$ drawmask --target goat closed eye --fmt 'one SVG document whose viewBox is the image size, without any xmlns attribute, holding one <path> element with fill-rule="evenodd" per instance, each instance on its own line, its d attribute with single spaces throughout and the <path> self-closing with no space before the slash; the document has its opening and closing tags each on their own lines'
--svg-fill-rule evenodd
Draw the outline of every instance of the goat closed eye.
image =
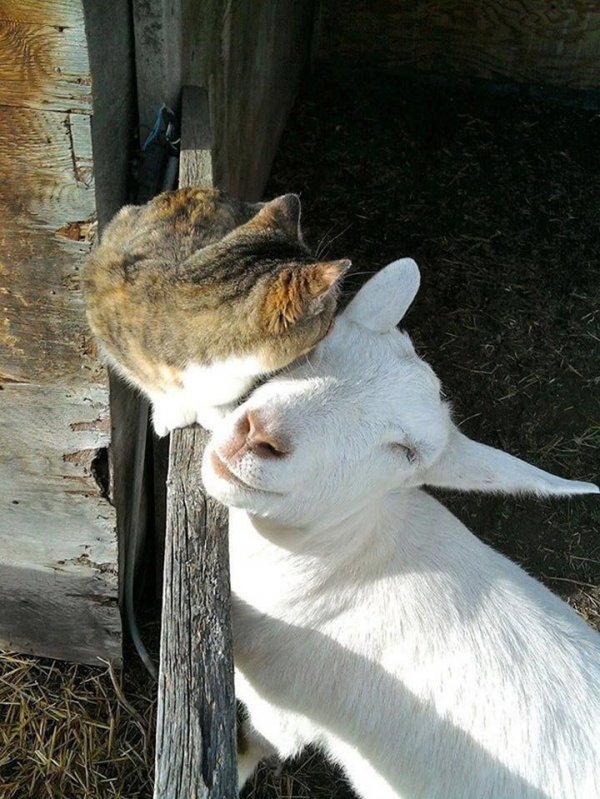
<svg viewBox="0 0 600 799">
<path fill-rule="evenodd" d="M 405 457 L 409 464 L 414 464 L 417 459 L 417 451 L 413 448 L 406 444 L 404 444 L 397 442 L 393 442 L 390 446 L 393 452 L 401 454 Z"/>
</svg>

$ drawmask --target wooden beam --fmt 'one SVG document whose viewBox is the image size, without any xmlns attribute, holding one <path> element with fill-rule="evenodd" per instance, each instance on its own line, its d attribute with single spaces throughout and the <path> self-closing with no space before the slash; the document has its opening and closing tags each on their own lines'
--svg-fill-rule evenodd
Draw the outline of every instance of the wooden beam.
<svg viewBox="0 0 600 799">
<path fill-rule="evenodd" d="M 106 387 L 99 385 L 55 384 L 38 385 L 7 381 L 0 393 L 1 446 L 0 483 L 3 500 L 0 509 L 0 648 L 87 663 L 97 663 L 98 655 L 119 662 L 121 658 L 121 628 L 117 602 L 117 556 L 113 510 L 108 501 L 108 448 L 110 429 Z"/>
<path fill-rule="evenodd" d="M 595 0 L 571 0 L 567 3 L 554 3 L 547 0 L 485 0 L 475 3 L 470 0 L 387 0 L 381 3 L 370 0 L 321 0 L 322 19 L 319 58 L 330 63 L 373 67 L 392 71 L 407 68 L 444 76 L 449 75 L 554 86 L 575 90 L 591 90 L 600 88 L 600 4 Z"/>
<path fill-rule="evenodd" d="M 250 2 L 236 2 L 220 0 L 203 0 L 201 15 L 196 0 L 181 0 L 183 20 L 182 29 L 184 59 L 182 69 L 183 83 L 207 86 L 209 90 L 214 141 L 213 156 L 215 180 L 218 186 L 233 196 L 246 200 L 259 200 L 262 196 L 280 137 L 295 99 L 298 85 L 309 56 L 315 1 L 311 0 L 256 0 Z M 301 186 L 292 187 L 288 190 L 300 190 Z"/>
<path fill-rule="evenodd" d="M 164 103 L 177 113 L 182 80 L 181 66 L 182 62 L 182 0 L 133 0 L 132 5 L 134 25 L 137 77 L 138 106 L 140 110 L 140 138 L 142 142 L 153 125 L 159 108 Z M 204 12 L 196 4 L 195 11 L 197 19 L 203 17 Z"/>
<path fill-rule="evenodd" d="M 82 0 L 43 0 L 33 3 L 26 0 L 0 0 L 0 105 L 33 108 L 45 111 L 68 111 L 72 113 L 92 113 L 91 75 L 84 26 Z"/>
<path fill-rule="evenodd" d="M 154 799 L 233 799 L 237 794 L 237 778 L 235 764 L 235 707 L 230 609 L 229 568 L 227 532 L 227 510 L 205 495 L 200 475 L 200 466 L 208 435 L 201 427 L 173 431 L 171 438 L 167 492 L 167 519 L 157 724 L 156 774 Z M 182 99 L 182 136 L 180 185 L 212 185 L 211 145 L 207 93 L 203 90 L 191 87 L 184 89 Z"/>
<path fill-rule="evenodd" d="M 0 648 L 96 664 L 99 656 L 121 661 L 121 622 L 117 600 L 118 564 L 111 476 L 111 430 L 106 373 L 85 319 L 81 282 L 82 261 L 91 248 L 96 218 L 107 219 L 124 200 L 130 132 L 129 14 L 127 4 L 98 3 L 93 0 L 0 0 L 0 242 L 0 453 L 0 627 Z M 107 69 L 105 52 L 109 51 L 118 67 Z"/>
</svg>

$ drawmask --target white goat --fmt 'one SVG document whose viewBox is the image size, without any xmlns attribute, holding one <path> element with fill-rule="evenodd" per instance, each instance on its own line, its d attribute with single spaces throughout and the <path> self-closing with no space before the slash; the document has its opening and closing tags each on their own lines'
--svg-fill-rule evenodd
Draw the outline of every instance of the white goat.
<svg viewBox="0 0 600 799">
<path fill-rule="evenodd" d="M 600 637 L 567 605 L 513 563 L 476 539 L 446 508 L 418 487 L 429 484 L 465 490 L 560 495 L 598 492 L 596 485 L 560 479 L 505 453 L 467 439 L 452 423 L 432 369 L 416 356 L 410 338 L 394 329 L 418 291 L 419 273 L 413 260 L 392 263 L 364 286 L 311 357 L 262 387 L 217 427 L 205 455 L 203 474 L 208 491 L 231 507 L 230 536 L 237 695 L 248 705 L 250 747 L 240 759 L 240 785 L 261 757 L 274 752 L 285 758 L 314 743 L 341 765 L 358 794 L 367 799 L 597 799 L 600 795 Z"/>
</svg>

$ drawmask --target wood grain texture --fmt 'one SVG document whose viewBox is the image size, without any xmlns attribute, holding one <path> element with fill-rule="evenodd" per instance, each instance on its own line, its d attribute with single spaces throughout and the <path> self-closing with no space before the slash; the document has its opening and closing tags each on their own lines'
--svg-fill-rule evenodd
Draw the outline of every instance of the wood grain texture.
<svg viewBox="0 0 600 799">
<path fill-rule="evenodd" d="M 182 129 L 185 133 L 181 142 L 180 185 L 199 186 L 213 186 L 213 164 L 212 147 L 213 143 L 209 117 L 208 94 L 205 90 L 195 86 L 188 86 L 183 89 L 181 124 Z"/>
<path fill-rule="evenodd" d="M 82 259 L 89 251 L 96 209 L 93 183 L 90 120 L 87 116 L 4 107 L 0 109 L 0 173 L 4 176 L 0 188 L 1 247 L 0 256 L 0 347 L 0 374 L 13 381 L 41 384 L 63 380 L 105 382 L 104 371 L 97 361 L 95 346 L 85 320 L 80 281 Z"/>
<path fill-rule="evenodd" d="M 91 79 L 81 0 L 57 3 L 54 9 L 47 3 L 31 3 L 2 0 L 0 4 L 0 105 L 91 113 Z"/>
<path fill-rule="evenodd" d="M 94 156 L 94 177 L 98 223 L 100 230 L 129 198 L 131 179 L 131 153 L 136 122 L 133 38 L 130 5 L 128 0 L 113 2 L 109 0 L 82 0 L 87 33 L 88 56 L 92 77 L 93 122 L 91 131 Z"/>
<path fill-rule="evenodd" d="M 235 749 L 235 705 L 233 685 L 232 646 L 229 618 L 229 578 L 226 510 L 204 494 L 200 477 L 200 462 L 208 436 L 203 430 L 196 428 L 173 431 L 170 450 L 161 650 L 157 728 L 157 755 L 155 799 L 172 799 L 176 797 L 204 797 L 212 799 L 232 799 L 236 794 Z"/>
<path fill-rule="evenodd" d="M 126 84 L 132 68 L 122 61 L 129 51 L 128 8 L 97 2 L 85 21 L 82 0 L 0 0 L 0 392 L 0 591 L 0 644 L 25 652 L 85 662 L 97 662 L 98 655 L 120 662 L 121 627 L 118 603 L 117 546 L 110 469 L 111 420 L 109 416 L 106 371 L 97 358 L 96 348 L 86 323 L 80 281 L 82 262 L 93 242 L 98 209 L 108 216 L 124 201 L 128 143 L 131 125 L 119 102 L 127 102 Z M 106 49 L 91 73 L 89 51 L 100 52 L 99 38 L 121 62 L 117 77 L 106 65 Z M 117 148 L 108 169 L 98 167 Z M 90 112 L 94 114 L 94 147 Z M 91 75 L 95 78 L 93 107 Z"/>
<path fill-rule="evenodd" d="M 120 662 L 120 617 L 117 601 L 117 557 L 113 510 L 107 499 L 107 467 L 110 430 L 106 389 L 101 386 L 61 386 L 3 383 L 0 395 L 0 495 L 0 647 L 94 664 L 100 654 Z"/>
<path fill-rule="evenodd" d="M 295 98 L 300 77 L 308 59 L 314 6 L 313 0 L 255 0 L 251 3 L 216 0 L 205 0 L 201 16 L 194 0 L 183 0 L 183 83 L 208 86 L 214 142 L 214 170 L 217 185 L 241 199 L 256 200 L 261 198 L 280 136 Z"/>
<path fill-rule="evenodd" d="M 319 59 L 334 63 L 344 62 L 387 69 L 411 68 L 443 75 L 450 73 L 471 77 L 558 86 L 573 89 L 596 89 L 600 87 L 600 4 L 594 0 L 571 0 L 565 4 L 546 0 L 485 0 L 475 3 L 464 0 L 322 0 Z"/>
<path fill-rule="evenodd" d="M 83 10 L 80 0 L 34 0 L 0 0 L 0 20 L 41 25 L 52 27 L 81 27 L 83 23 Z"/>
<path fill-rule="evenodd" d="M 96 211 L 99 233 L 121 206 L 130 200 L 131 166 L 131 149 L 137 121 L 135 101 L 135 87 L 132 26 L 129 3 L 92 0 L 83 0 L 83 7 L 91 72 L 94 77 L 92 84 L 93 110 L 91 141 L 94 159 L 94 178 Z M 110 463 L 111 495 L 115 507 L 119 550 L 119 605 L 122 606 L 124 595 L 124 568 L 128 539 L 135 454 L 139 394 L 112 372 L 109 377 L 111 427 Z M 52 7 L 56 14 L 60 2 Z"/>
<path fill-rule="evenodd" d="M 164 580 L 157 723 L 156 773 L 154 799 L 233 799 L 237 794 L 235 723 L 227 525 L 227 510 L 205 494 L 200 475 L 200 465 L 209 434 L 199 427 L 173 431 L 171 435 L 167 491 L 167 524 L 165 540 Z M 183 92 L 182 152 L 180 186 L 190 185 L 193 179 L 210 186 L 210 153 L 205 150 L 209 127 L 206 92 L 192 88 Z"/>
<path fill-rule="evenodd" d="M 163 102 L 177 113 L 180 106 L 180 94 L 182 82 L 182 0 L 132 0 L 136 57 L 138 106 L 140 110 L 140 137 L 142 141 L 152 128 L 159 109 Z M 205 12 L 199 4 L 195 3 L 195 15 L 200 25 Z"/>
<path fill-rule="evenodd" d="M 200 8 L 196 0 L 133 0 L 138 70 L 138 95 L 140 99 L 142 136 L 149 131 L 162 101 L 177 110 L 181 83 L 208 87 L 213 131 L 215 181 L 221 188 L 242 199 L 255 200 L 261 197 L 280 136 L 293 103 L 301 74 L 307 62 L 311 41 L 314 0 L 253 0 L 250 4 L 231 0 L 203 0 Z"/>
</svg>

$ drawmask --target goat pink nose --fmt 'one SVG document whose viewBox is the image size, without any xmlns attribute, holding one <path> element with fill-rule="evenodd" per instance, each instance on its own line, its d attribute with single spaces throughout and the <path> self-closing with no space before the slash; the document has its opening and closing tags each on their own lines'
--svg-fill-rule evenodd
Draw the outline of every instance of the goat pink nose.
<svg viewBox="0 0 600 799">
<path fill-rule="evenodd" d="M 289 450 L 282 438 L 271 430 L 267 429 L 267 426 L 258 413 L 249 410 L 240 422 L 241 428 L 245 436 L 245 443 L 248 449 L 259 457 L 266 458 L 281 458 L 288 454 Z"/>
</svg>

